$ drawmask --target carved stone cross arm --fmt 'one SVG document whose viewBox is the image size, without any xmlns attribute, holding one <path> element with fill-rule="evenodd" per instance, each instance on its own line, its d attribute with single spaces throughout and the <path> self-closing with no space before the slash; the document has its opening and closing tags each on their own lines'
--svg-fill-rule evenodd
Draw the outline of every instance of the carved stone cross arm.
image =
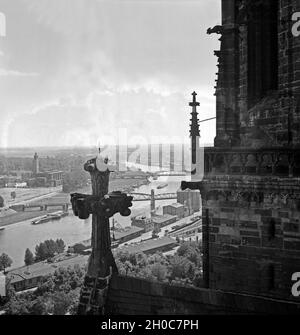
<svg viewBox="0 0 300 335">
<path fill-rule="evenodd" d="M 71 194 L 71 200 L 72 208 L 74 215 L 78 217 L 83 220 L 87 219 L 91 214 L 98 214 L 100 217 L 109 218 L 119 212 L 122 216 L 128 216 L 131 214 L 131 210 L 129 208 L 132 204 L 133 197 L 127 195 L 127 194 L 117 191 L 116 192 L 112 192 L 104 196 L 105 197 L 75 193 Z"/>
</svg>

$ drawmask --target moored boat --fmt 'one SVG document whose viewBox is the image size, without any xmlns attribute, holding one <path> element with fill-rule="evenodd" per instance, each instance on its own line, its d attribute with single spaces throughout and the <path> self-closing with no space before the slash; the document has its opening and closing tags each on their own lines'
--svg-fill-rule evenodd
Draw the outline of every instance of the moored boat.
<svg viewBox="0 0 300 335">
<path fill-rule="evenodd" d="M 57 211 L 59 212 L 50 213 L 38 219 L 32 221 L 31 223 L 34 225 L 35 225 L 46 223 L 55 220 L 60 220 L 61 218 L 66 216 L 70 214 L 69 213 L 64 211 Z"/>
<path fill-rule="evenodd" d="M 157 185 L 157 189 L 162 189 L 168 186 L 168 184 L 162 184 L 158 186 Z"/>
<path fill-rule="evenodd" d="M 34 225 L 36 225 L 48 222 L 52 220 L 52 218 L 48 216 L 44 216 L 40 218 L 32 221 L 31 223 Z"/>
</svg>

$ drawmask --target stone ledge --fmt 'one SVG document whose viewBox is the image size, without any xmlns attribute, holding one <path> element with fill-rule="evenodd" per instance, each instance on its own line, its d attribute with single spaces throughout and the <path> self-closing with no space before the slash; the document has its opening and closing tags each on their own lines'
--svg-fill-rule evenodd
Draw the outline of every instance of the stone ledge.
<svg viewBox="0 0 300 335">
<path fill-rule="evenodd" d="M 232 313 L 279 314 L 300 314 L 300 303 L 282 300 L 277 300 L 269 298 L 251 295 L 220 291 L 210 289 L 194 288 L 188 288 L 152 282 L 142 279 L 120 276 L 113 276 L 110 286 L 107 305 L 108 309 L 117 313 L 120 311 L 125 314 L 131 314 L 132 309 L 137 313 L 140 311 L 149 311 L 149 315 L 155 315 L 159 309 L 165 310 L 169 308 L 169 313 L 176 314 L 176 310 L 181 313 L 185 310 L 186 313 L 203 314 L 210 313 L 215 310 L 224 314 Z M 140 301 L 140 309 L 138 308 L 137 301 Z M 146 300 L 150 304 L 147 308 Z"/>
</svg>

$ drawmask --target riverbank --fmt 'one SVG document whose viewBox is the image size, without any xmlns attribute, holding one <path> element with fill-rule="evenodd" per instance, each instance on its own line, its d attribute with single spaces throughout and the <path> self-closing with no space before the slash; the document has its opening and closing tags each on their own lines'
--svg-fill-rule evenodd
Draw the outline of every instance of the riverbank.
<svg viewBox="0 0 300 335">
<path fill-rule="evenodd" d="M 17 212 L 10 214 L 6 216 L 0 217 L 0 227 L 4 227 L 13 224 L 28 220 L 34 219 L 47 214 L 48 213 L 52 213 L 62 208 L 59 207 L 50 207 L 52 208 L 46 211 L 34 210 L 21 212 Z M 148 179 L 133 179 L 114 179 L 110 181 L 109 188 L 109 192 L 115 191 L 119 191 L 130 192 L 139 187 L 145 185 L 149 183 Z M 62 193 L 51 194 L 48 198 L 46 193 L 43 198 L 44 199 L 40 199 L 41 193 L 37 192 L 38 196 L 35 198 L 30 198 L 30 202 L 36 204 L 40 205 L 47 204 L 51 204 L 70 203 L 70 194 L 61 192 Z M 75 191 L 78 193 L 92 194 L 91 186 L 87 186 L 81 189 Z"/>
<path fill-rule="evenodd" d="M 60 193 L 62 191 L 62 187 L 60 186 L 58 187 L 54 187 L 44 188 L 46 187 L 38 188 L 0 188 L 0 194 L 3 198 L 6 206 L 7 207 L 14 205 L 32 201 L 32 200 L 37 199 L 41 197 L 45 197 L 53 195 L 56 193 Z M 12 192 L 16 192 L 16 197 L 14 200 L 10 197 Z"/>
<path fill-rule="evenodd" d="M 59 220 L 53 221 L 39 225 L 31 225 L 33 218 L 26 220 L 22 220 L 17 223 L 13 223 L 7 226 L 4 231 L 0 231 L 0 254 L 4 252 L 8 254 L 13 261 L 13 267 L 18 267 L 24 265 L 24 255 L 27 248 L 34 252 L 35 246 L 47 239 L 56 239 L 60 238 L 64 240 L 66 245 L 68 246 L 91 238 L 92 228 L 92 217 L 90 216 L 88 220 L 81 220 L 72 214 L 70 205 L 70 215 Z M 182 177 L 159 177 L 157 181 L 150 178 L 150 182 L 134 190 L 136 192 L 150 194 L 153 188 L 157 194 L 162 193 L 176 193 L 182 180 Z M 150 199 L 149 201 L 133 202 L 132 213 L 130 217 L 123 217 L 117 213 L 114 217 L 116 221 L 123 227 L 131 226 L 131 217 L 140 215 L 150 215 Z M 56 194 L 56 199 L 60 199 L 63 201 L 69 201 L 71 195 L 63 193 Z M 171 204 L 175 200 L 162 200 L 156 202 L 156 207 L 160 208 L 165 205 Z M 124 183 L 114 184 L 119 182 L 111 178 L 111 188 L 119 187 L 128 185 L 128 180 Z M 157 190 L 157 186 L 163 183 L 168 183 L 168 187 L 161 190 Z M 91 194 L 91 188 L 89 185 L 83 193 Z M 43 212 L 36 211 L 34 214 L 38 215 L 44 215 Z M 129 184 L 134 185 L 137 181 L 132 179 Z M 58 203 L 54 196 L 52 201 Z M 45 201 L 44 199 L 39 201 Z"/>
<path fill-rule="evenodd" d="M 61 210 L 61 206 L 56 208 L 52 207 L 51 210 L 45 211 L 33 211 L 17 212 L 8 216 L 0 218 L 0 227 L 3 227 L 18 223 L 23 221 L 32 220 L 44 215 L 55 212 L 58 210 Z"/>
</svg>

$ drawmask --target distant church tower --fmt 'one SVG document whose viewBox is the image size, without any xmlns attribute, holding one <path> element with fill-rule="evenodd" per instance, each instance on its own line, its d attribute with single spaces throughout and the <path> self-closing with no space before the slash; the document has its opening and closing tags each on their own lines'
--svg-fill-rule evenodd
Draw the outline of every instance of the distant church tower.
<svg viewBox="0 0 300 335">
<path fill-rule="evenodd" d="M 198 116 L 197 107 L 200 106 L 200 103 L 196 101 L 197 92 L 193 92 L 192 94 L 193 98 L 193 102 L 192 102 L 188 105 L 192 107 L 191 120 L 190 118 L 191 123 L 190 128 L 191 148 L 192 155 L 191 160 L 191 167 L 192 175 L 197 175 L 197 165 L 199 166 L 197 163 L 197 153 L 199 149 L 200 136 L 199 123 Z"/>
<path fill-rule="evenodd" d="M 39 172 L 39 158 L 37 153 L 35 153 L 33 161 L 33 174 L 38 174 Z"/>
</svg>

